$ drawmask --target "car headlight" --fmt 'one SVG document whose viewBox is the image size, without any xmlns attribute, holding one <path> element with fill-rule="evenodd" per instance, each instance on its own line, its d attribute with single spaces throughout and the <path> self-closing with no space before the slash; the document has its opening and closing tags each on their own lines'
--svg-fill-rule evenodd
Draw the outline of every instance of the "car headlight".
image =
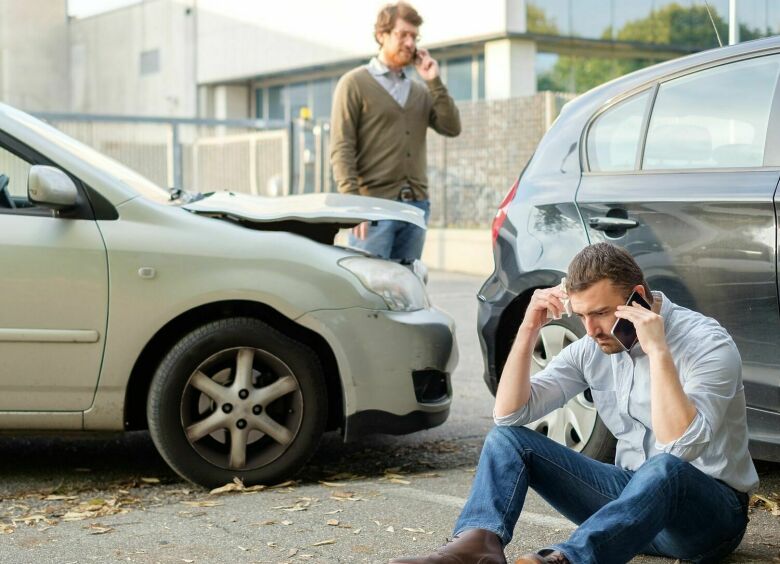
<svg viewBox="0 0 780 564">
<path fill-rule="evenodd" d="M 396 263 L 381 259 L 362 257 L 348 257 L 340 260 L 338 264 L 356 276 L 366 289 L 382 297 L 390 310 L 397 311 L 412 311 L 429 308 L 429 303 L 427 293 L 423 284 L 419 278 L 406 267 Z"/>
</svg>

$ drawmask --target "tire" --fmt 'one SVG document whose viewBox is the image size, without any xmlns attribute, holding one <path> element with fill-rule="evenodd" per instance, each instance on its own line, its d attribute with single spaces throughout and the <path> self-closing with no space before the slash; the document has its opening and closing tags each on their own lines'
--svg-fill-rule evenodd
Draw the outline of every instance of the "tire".
<svg viewBox="0 0 780 564">
<path fill-rule="evenodd" d="M 562 407 L 542 418 L 525 426 L 544 434 L 556 441 L 591 458 L 605 462 L 614 463 L 616 440 L 598 416 L 589 389 L 573 398 Z M 559 320 L 554 320 L 543 327 L 532 354 L 531 374 L 539 372 L 564 348 L 585 334 L 581 324 L 573 318 L 565 317 Z"/>
<path fill-rule="evenodd" d="M 229 318 L 205 324 L 183 337 L 165 356 L 153 377 L 147 401 L 147 419 L 152 438 L 161 455 L 174 471 L 187 480 L 210 488 L 223 485 L 238 477 L 246 484 L 274 484 L 289 478 L 306 463 L 318 445 L 327 421 L 327 393 L 319 360 L 313 351 L 301 343 L 291 339 L 261 321 L 250 318 Z"/>
</svg>

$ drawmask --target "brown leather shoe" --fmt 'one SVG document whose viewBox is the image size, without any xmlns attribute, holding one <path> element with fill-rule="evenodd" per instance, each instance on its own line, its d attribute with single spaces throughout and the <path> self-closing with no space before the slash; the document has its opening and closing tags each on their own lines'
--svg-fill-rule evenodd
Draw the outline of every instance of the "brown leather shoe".
<svg viewBox="0 0 780 564">
<path fill-rule="evenodd" d="M 543 556 L 539 554 L 526 554 L 516 560 L 515 564 L 570 564 L 570 562 L 563 554 L 558 551 L 553 551 Z"/>
<path fill-rule="evenodd" d="M 456 536 L 446 544 L 427 556 L 412 558 L 391 559 L 390 564 L 507 564 L 500 539 L 495 533 L 482 529 L 469 529 Z"/>
</svg>

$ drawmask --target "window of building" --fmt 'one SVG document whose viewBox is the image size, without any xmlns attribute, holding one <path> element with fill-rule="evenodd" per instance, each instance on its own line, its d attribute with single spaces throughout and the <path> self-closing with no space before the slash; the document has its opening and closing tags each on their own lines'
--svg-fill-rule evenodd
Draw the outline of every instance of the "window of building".
<svg viewBox="0 0 780 564">
<path fill-rule="evenodd" d="M 590 170 L 595 172 L 608 171 L 630 171 L 636 168 L 638 150 L 640 145 L 641 128 L 650 96 L 650 91 L 645 91 L 609 109 L 595 120 L 589 131 L 587 141 L 587 155 Z"/>
<path fill-rule="evenodd" d="M 649 128 L 643 164 L 643 169 L 676 169 L 762 166 L 769 116 L 780 67 L 780 56 L 768 56 L 709 69 L 670 81 L 660 87 L 654 106 Z"/>
<path fill-rule="evenodd" d="M 311 82 L 312 115 L 313 119 L 328 119 L 330 115 L 332 107 L 332 97 L 334 85 L 331 78 L 316 80 Z"/>
<path fill-rule="evenodd" d="M 285 120 L 285 113 L 284 86 L 280 85 L 281 86 L 275 86 L 268 88 L 268 107 L 266 119 L 273 120 Z"/>
<path fill-rule="evenodd" d="M 255 114 L 256 118 L 261 119 L 265 119 L 266 111 L 264 103 L 265 95 L 265 89 L 261 88 L 257 88 L 255 91 Z"/>
<path fill-rule="evenodd" d="M 485 100 L 485 58 L 483 53 L 477 56 L 477 99 L 481 100 Z"/>
<path fill-rule="evenodd" d="M 450 94 L 455 101 L 472 101 L 472 85 L 473 81 L 472 74 L 472 57 L 463 57 L 465 58 L 449 59 L 446 63 L 447 72 L 446 81 L 448 90 Z"/>
</svg>

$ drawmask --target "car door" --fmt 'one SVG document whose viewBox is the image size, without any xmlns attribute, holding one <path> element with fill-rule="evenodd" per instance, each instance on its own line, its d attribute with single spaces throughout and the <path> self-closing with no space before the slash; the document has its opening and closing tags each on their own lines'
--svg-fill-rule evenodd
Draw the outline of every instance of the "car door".
<svg viewBox="0 0 780 564">
<path fill-rule="evenodd" d="M 593 119 L 586 133 L 586 165 L 576 199 L 591 242 L 608 240 L 629 249 L 645 272 L 650 288 L 663 291 L 671 300 L 716 318 L 731 333 L 742 355 L 747 404 L 756 410 L 753 415 L 780 411 L 780 322 L 778 311 L 775 194 L 780 174 L 777 133 L 780 117 L 777 94 L 780 56 L 776 54 L 721 64 L 672 78 L 611 105 Z"/>
<path fill-rule="evenodd" d="M 27 197 L 27 178 L 32 164 L 50 164 L 37 154 L 0 131 L 0 255 L 0 388 L 0 411 L 74 411 L 86 409 L 91 405 L 101 365 L 107 318 L 108 284 L 106 249 L 86 198 L 82 191 L 77 209 L 61 214 L 31 203 Z"/>
</svg>

